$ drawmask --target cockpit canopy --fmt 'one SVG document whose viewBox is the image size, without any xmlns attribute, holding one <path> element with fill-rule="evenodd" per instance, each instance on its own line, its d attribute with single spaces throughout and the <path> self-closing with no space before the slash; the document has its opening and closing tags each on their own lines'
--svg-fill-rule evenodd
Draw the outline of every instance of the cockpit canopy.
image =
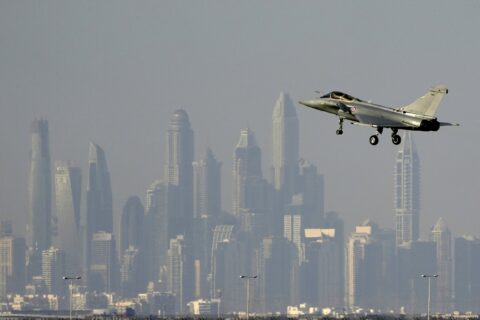
<svg viewBox="0 0 480 320">
<path fill-rule="evenodd" d="M 321 98 L 329 98 L 333 99 L 346 101 L 350 102 L 354 101 L 361 102 L 363 101 L 350 95 L 339 91 L 333 91 L 329 93 L 324 95 L 325 96 L 321 96 Z"/>
</svg>

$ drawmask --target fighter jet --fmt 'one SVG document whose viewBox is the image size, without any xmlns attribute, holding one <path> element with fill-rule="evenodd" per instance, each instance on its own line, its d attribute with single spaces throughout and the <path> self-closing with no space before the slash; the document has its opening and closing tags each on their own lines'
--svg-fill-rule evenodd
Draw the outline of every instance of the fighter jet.
<svg viewBox="0 0 480 320">
<path fill-rule="evenodd" d="M 458 124 L 442 122 L 437 121 L 435 114 L 440 103 L 444 96 L 449 93 L 446 85 L 438 85 L 431 88 L 427 93 L 410 104 L 404 106 L 393 108 L 387 107 L 367 101 L 362 100 L 345 93 L 338 91 L 333 91 L 318 98 L 310 100 L 300 101 L 299 103 L 308 107 L 336 115 L 339 119 L 339 127 L 335 134 L 339 135 L 343 134 L 343 124 L 344 120 L 350 121 L 351 124 L 367 126 L 376 128 L 377 133 L 371 136 L 369 140 L 371 145 L 377 145 L 379 141 L 379 134 L 382 134 L 384 128 L 390 128 L 392 131 L 391 138 L 393 144 L 397 145 L 401 143 L 401 138 L 398 134 L 398 130 L 432 131 L 438 131 L 441 126 L 458 126 Z"/>
</svg>

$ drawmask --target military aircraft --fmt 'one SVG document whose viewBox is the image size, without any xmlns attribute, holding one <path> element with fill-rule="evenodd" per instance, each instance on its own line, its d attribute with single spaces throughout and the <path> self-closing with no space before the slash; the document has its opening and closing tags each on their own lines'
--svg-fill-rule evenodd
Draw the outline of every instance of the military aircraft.
<svg viewBox="0 0 480 320">
<path fill-rule="evenodd" d="M 442 99 L 448 92 L 447 86 L 442 85 L 438 85 L 429 89 L 427 93 L 410 104 L 395 108 L 391 108 L 387 107 L 367 101 L 361 100 L 350 95 L 339 91 L 333 91 L 318 98 L 310 100 L 300 101 L 299 103 L 308 107 L 336 115 L 339 119 L 339 129 L 336 131 L 337 135 L 343 134 L 343 124 L 344 120 L 351 121 L 351 124 L 367 126 L 373 127 L 377 129 L 377 133 L 371 136 L 369 140 L 371 145 L 376 145 L 379 141 L 379 134 L 382 134 L 384 128 L 390 128 L 392 131 L 391 139 L 393 144 L 397 145 L 401 143 L 401 137 L 397 134 L 399 129 L 405 130 L 426 131 L 438 131 L 441 126 L 458 126 L 458 124 L 442 122 L 438 121 L 435 115 L 437 109 Z"/>
</svg>

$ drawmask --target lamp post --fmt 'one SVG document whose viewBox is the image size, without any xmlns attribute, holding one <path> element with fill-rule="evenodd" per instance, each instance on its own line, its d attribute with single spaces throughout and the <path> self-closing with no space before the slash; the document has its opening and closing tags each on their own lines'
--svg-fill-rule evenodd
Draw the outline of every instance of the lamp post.
<svg viewBox="0 0 480 320">
<path fill-rule="evenodd" d="M 257 275 L 252 276 L 250 275 L 240 275 L 241 280 L 242 279 L 246 279 L 247 280 L 246 297 L 246 312 L 247 320 L 249 320 L 249 299 L 250 281 L 251 279 L 255 279 L 259 276 Z"/>
<path fill-rule="evenodd" d="M 429 275 L 425 274 L 422 274 L 421 277 L 423 278 L 427 278 L 428 280 L 428 291 L 427 308 L 427 320 L 430 320 L 430 310 L 431 292 L 431 279 L 433 278 L 437 278 L 438 276 L 438 274 Z"/>
<path fill-rule="evenodd" d="M 63 276 L 62 278 L 65 280 L 69 280 L 69 318 L 71 320 L 72 318 L 72 294 L 73 280 L 80 280 L 81 278 L 81 276 Z"/>
</svg>

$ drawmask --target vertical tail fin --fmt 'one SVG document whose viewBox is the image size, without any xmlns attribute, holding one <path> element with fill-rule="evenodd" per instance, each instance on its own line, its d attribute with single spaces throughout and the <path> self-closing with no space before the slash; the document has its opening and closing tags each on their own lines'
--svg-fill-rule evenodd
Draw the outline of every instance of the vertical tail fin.
<svg viewBox="0 0 480 320">
<path fill-rule="evenodd" d="M 434 116 L 439 105 L 445 94 L 448 94 L 448 88 L 444 85 L 437 85 L 431 88 L 430 88 L 428 92 L 424 95 L 416 100 L 412 103 L 401 108 L 400 110 L 417 114 L 425 115 L 430 116 Z"/>
</svg>

